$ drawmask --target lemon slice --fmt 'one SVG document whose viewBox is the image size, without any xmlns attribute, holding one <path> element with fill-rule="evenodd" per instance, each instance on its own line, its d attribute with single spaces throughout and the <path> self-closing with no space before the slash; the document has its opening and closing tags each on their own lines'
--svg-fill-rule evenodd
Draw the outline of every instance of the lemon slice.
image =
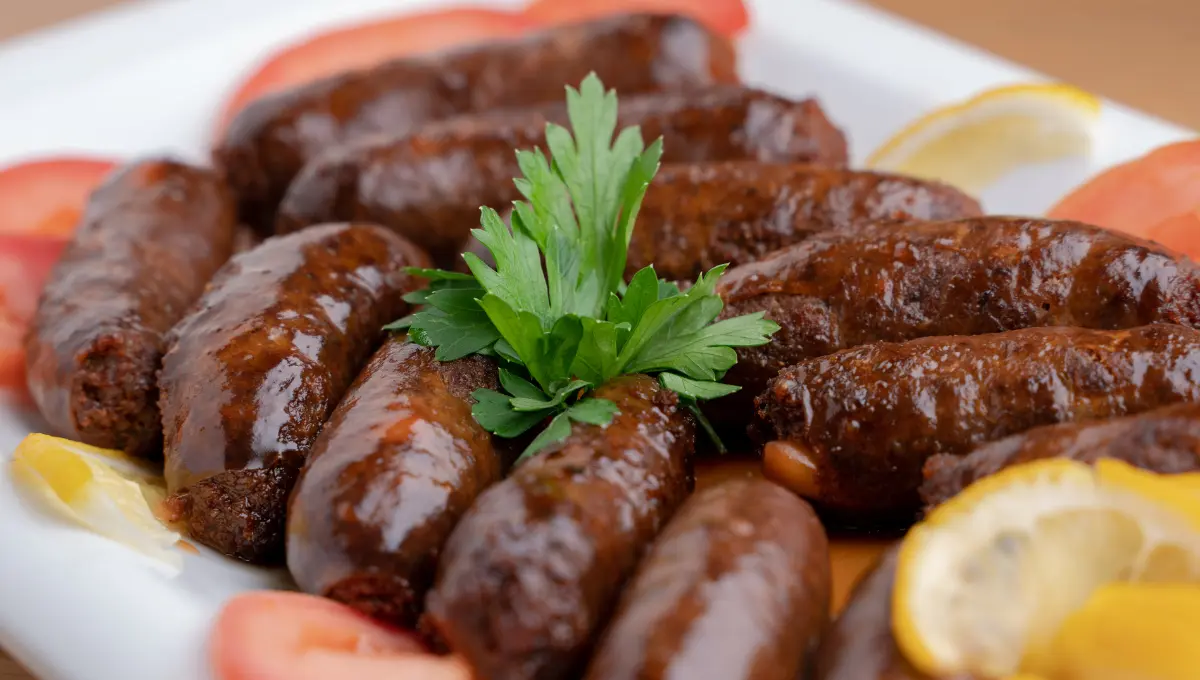
<svg viewBox="0 0 1200 680">
<path fill-rule="evenodd" d="M 1094 467 L 1064 459 L 1050 459 L 1010 468 L 976 483 L 934 511 L 905 538 L 899 556 L 893 602 L 893 628 L 902 651 L 915 666 L 934 676 L 976 675 L 1002 678 L 1026 668 L 1039 668 L 1060 625 L 1102 585 L 1122 581 L 1200 583 L 1200 498 L 1188 489 L 1108 459 Z"/>
<path fill-rule="evenodd" d="M 1200 645 L 1196 644 L 1200 621 L 1200 586 L 1184 584 L 1146 584 L 1114 583 L 1099 588 L 1081 608 L 1069 616 L 1054 638 L 1039 674 L 1054 680 L 1127 680 L 1131 678 L 1162 680 L 1194 680 L 1200 673 Z"/>
<path fill-rule="evenodd" d="M 873 153 L 866 163 L 869 168 L 946 182 L 968 192 L 979 192 L 1016 167 L 1090 153 L 1094 129 L 1099 119 L 1102 103 L 1097 97 L 1074 87 L 1061 84 L 1022 84 L 989 90 L 960 103 L 938 109 L 911 123 Z"/>
<path fill-rule="evenodd" d="M 165 487 L 160 470 L 146 462 L 135 459 L 119 451 L 103 449 L 68 440 L 41 434 L 30 434 L 17 446 L 12 461 L 14 480 L 56 511 L 94 531 L 177 568 L 182 567 L 182 555 L 174 547 L 181 535 L 164 527 L 151 510 L 165 497 Z"/>
</svg>

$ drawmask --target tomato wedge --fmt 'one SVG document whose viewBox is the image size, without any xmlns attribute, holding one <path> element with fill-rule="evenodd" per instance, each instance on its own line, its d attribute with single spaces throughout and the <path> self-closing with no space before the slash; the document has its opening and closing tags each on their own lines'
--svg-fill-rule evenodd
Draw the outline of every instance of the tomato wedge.
<svg viewBox="0 0 1200 680">
<path fill-rule="evenodd" d="M 580 21 L 613 14 L 641 12 L 648 13 L 679 14 L 691 17 L 719 34 L 732 37 L 741 32 L 749 23 L 748 11 L 741 0 L 535 0 L 526 9 L 526 17 L 541 24 L 556 24 Z"/>
<path fill-rule="evenodd" d="M 1142 157 L 1114 167 L 1100 174 L 1069 194 L 1048 212 L 1049 217 L 1057 219 L 1073 219 L 1140 236 L 1146 235 L 1146 230 L 1175 216 L 1185 214 L 1200 208 L 1200 139 L 1163 146 Z"/>
<path fill-rule="evenodd" d="M 65 157 L 32 161 L 0 169 L 0 233 L 9 234 L 14 233 L 60 235 L 68 235 L 73 232 L 89 195 L 115 167 L 115 163 L 105 159 Z"/>
<path fill-rule="evenodd" d="M 67 241 L 66 237 L 26 234 L 0 234 L 0 390 L 12 391 L 22 398 L 26 398 L 25 366 L 23 340 L 28 323 L 34 312 L 43 284 Z"/>
<path fill-rule="evenodd" d="M 534 24 L 521 15 L 493 10 L 460 8 L 442 11 L 412 14 L 337 29 L 314 36 L 284 49 L 271 57 L 241 84 L 224 105 L 217 128 L 218 139 L 233 117 L 250 102 L 265 95 L 343 72 L 371 67 L 391 59 L 519 35 Z"/>
<path fill-rule="evenodd" d="M 240 595 L 227 603 L 217 618 L 210 642 L 212 666 L 218 680 L 337 680 L 353 678 L 357 680 L 470 680 L 472 674 L 461 660 L 427 655 L 412 636 L 376 622 L 351 608 L 323 598 L 296 593 L 262 591 Z"/>
<path fill-rule="evenodd" d="M 1189 212 L 1174 216 L 1148 228 L 1144 234 L 1145 238 L 1155 241 L 1190 258 L 1194 261 L 1200 262 L 1200 208 Z"/>
</svg>

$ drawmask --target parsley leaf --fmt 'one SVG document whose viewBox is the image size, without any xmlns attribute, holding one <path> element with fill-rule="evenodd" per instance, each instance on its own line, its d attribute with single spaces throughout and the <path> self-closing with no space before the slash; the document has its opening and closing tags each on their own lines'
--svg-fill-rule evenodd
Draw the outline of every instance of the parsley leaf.
<svg viewBox="0 0 1200 680">
<path fill-rule="evenodd" d="M 645 146 L 638 126 L 617 130 L 617 97 L 592 73 L 576 89 L 566 88 L 569 127 L 546 125 L 545 148 L 515 151 L 521 175 L 513 181 L 523 199 L 514 202 L 510 228 L 492 207 L 481 207 L 480 228 L 472 232 L 493 257 L 494 268 L 470 252 L 464 256 L 470 275 L 434 269 L 409 269 L 409 274 L 426 279 L 427 286 L 404 297 L 421 309 L 387 327 L 407 331 L 414 342 L 437 348 L 436 359 L 446 361 L 478 353 L 499 358 L 501 391 L 482 389 L 474 392 L 473 416 L 485 429 L 503 437 L 516 437 L 546 422 L 522 455 L 522 459 L 570 436 L 572 423 L 606 426 L 618 412 L 615 403 L 592 396 L 594 388 L 625 373 L 657 373 L 662 386 L 679 394 L 682 405 L 696 413 L 702 427 L 716 438 L 697 406 L 697 401 L 722 397 L 739 389 L 719 381 L 736 360 L 735 347 L 762 345 L 779 327 L 759 314 L 719 320 L 724 305 L 715 290 L 725 264 L 703 274 L 684 292 L 673 282 L 659 280 L 652 266 L 640 270 L 626 283 L 624 276 L 628 249 L 645 193 L 662 160 L 662 139 Z"/>
<path fill-rule="evenodd" d="M 675 373 L 665 372 L 659 375 L 662 386 L 675 392 L 682 396 L 697 400 L 714 399 L 734 393 L 740 390 L 739 386 L 725 384 L 717 381 L 692 380 Z"/>
<path fill-rule="evenodd" d="M 544 395 L 541 389 L 526 380 L 522 377 L 511 371 L 501 367 L 498 372 L 501 386 L 511 394 L 517 397 L 536 399 L 541 399 Z"/>
<path fill-rule="evenodd" d="M 600 398 L 590 398 L 579 402 L 567 410 L 568 417 L 573 421 L 595 425 L 607 425 L 619 411 L 615 403 L 609 400 Z"/>
<path fill-rule="evenodd" d="M 509 396 L 491 389 L 477 389 L 471 395 L 476 402 L 472 408 L 472 415 L 479 424 L 487 430 L 505 438 L 518 437 L 545 418 L 545 412 L 519 412 L 512 409 Z"/>
<path fill-rule="evenodd" d="M 580 380 L 575 380 L 555 389 L 553 397 L 548 400 L 542 395 L 535 397 L 514 397 L 511 401 L 511 407 L 517 411 L 533 411 L 553 409 L 566 402 L 569 397 L 585 388 L 592 387 L 591 383 Z"/>
</svg>

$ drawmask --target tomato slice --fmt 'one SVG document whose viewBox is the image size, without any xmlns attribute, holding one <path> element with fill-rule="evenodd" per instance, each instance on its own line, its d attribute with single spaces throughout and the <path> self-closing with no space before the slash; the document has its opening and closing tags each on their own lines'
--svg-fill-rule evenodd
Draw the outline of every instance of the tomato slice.
<svg viewBox="0 0 1200 680">
<path fill-rule="evenodd" d="M 23 343 L 25 325 L 16 322 L 0 310 L 0 393 L 14 396 L 23 401 L 28 401 Z"/>
<path fill-rule="evenodd" d="M 217 618 L 210 642 L 212 666 L 218 680 L 339 680 L 346 677 L 361 680 L 470 680 L 471 672 L 459 659 L 437 657 L 425 653 L 412 636 L 377 622 L 348 607 L 320 597 L 296 593 L 262 591 L 240 595 L 227 603 Z"/>
<path fill-rule="evenodd" d="M 748 12 L 742 0 L 535 0 L 527 8 L 526 17 L 541 24 L 556 24 L 580 21 L 614 14 L 639 12 L 646 13 L 679 14 L 693 18 L 719 34 L 732 37 L 741 32 L 749 23 Z"/>
<path fill-rule="evenodd" d="M 1189 212 L 1174 216 L 1148 228 L 1145 233 L 1146 238 L 1157 242 L 1190 258 L 1194 261 L 1200 262 L 1200 208 Z"/>
<path fill-rule="evenodd" d="M 115 163 L 106 159 L 64 157 L 32 161 L 0 169 L 0 233 L 67 235 L 73 233 L 89 195 L 115 167 Z"/>
<path fill-rule="evenodd" d="M 272 56 L 241 84 L 223 107 L 217 128 L 218 139 L 233 117 L 250 102 L 265 95 L 343 72 L 371 67 L 391 59 L 522 34 L 534 24 L 521 15 L 494 10 L 459 8 L 442 11 L 406 15 L 342 28 L 323 33 L 286 48 Z"/>
<path fill-rule="evenodd" d="M 0 233 L 0 389 L 16 392 L 23 399 L 26 395 L 25 366 L 23 340 L 28 323 L 34 313 L 39 295 L 46 279 L 67 241 L 65 237 L 40 235 Z"/>
<path fill-rule="evenodd" d="M 1176 143 L 1159 148 L 1142 157 L 1114 167 L 1100 174 L 1069 194 L 1048 212 L 1049 217 L 1057 219 L 1073 219 L 1136 235 L 1146 235 L 1146 230 L 1168 219 L 1200 208 L 1200 140 Z"/>
</svg>

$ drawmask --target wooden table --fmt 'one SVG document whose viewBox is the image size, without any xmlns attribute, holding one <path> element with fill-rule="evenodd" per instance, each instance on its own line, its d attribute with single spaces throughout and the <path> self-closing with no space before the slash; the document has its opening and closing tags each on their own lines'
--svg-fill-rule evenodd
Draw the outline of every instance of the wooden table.
<svg viewBox="0 0 1200 680">
<path fill-rule="evenodd" d="M 1055 0 L 872 0 L 874 4 L 1038 70 L 1173 121 L 1200 129 L 1200 87 L 1194 86 L 1194 65 L 1200 62 L 1200 41 L 1195 40 L 1195 27 L 1200 24 L 1200 4 L 1194 0 Z M 46 0 L 19 2 L 13 0 L 0 9 L 0 40 L 114 4 L 119 0 Z M 0 651 L 0 680 L 33 680 L 28 675 Z"/>
</svg>

